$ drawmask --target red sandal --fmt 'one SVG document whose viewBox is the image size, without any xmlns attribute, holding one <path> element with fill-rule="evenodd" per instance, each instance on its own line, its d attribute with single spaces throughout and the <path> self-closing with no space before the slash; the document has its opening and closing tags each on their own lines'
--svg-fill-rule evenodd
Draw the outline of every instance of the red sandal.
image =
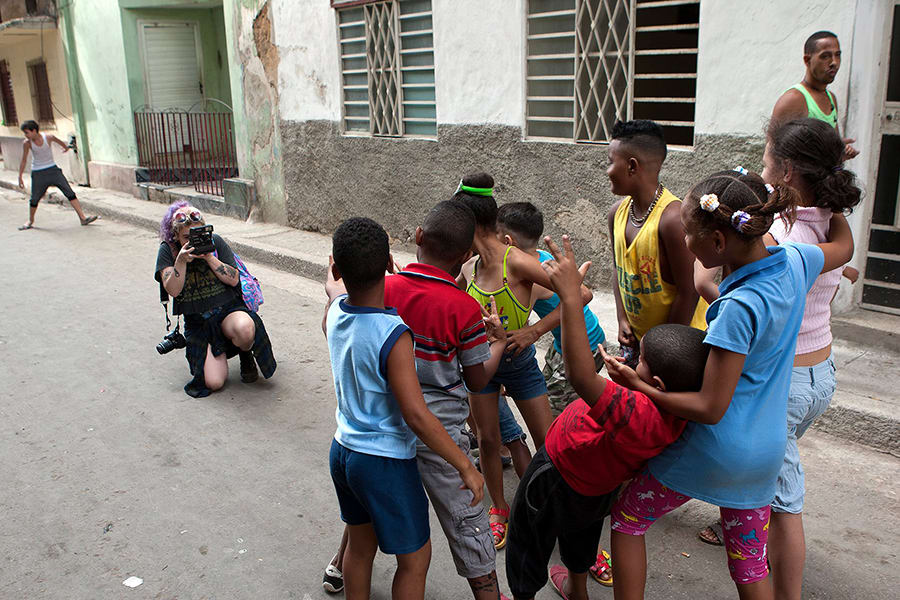
<svg viewBox="0 0 900 600">
<path fill-rule="evenodd" d="M 597 557 L 595 564 L 589 568 L 590 573 L 595 580 L 602 585 L 608 587 L 613 587 L 613 580 L 611 566 L 611 558 L 608 552 L 601 549 Z M 609 572 L 609 579 L 603 579 L 602 575 Z"/>
<path fill-rule="evenodd" d="M 491 522 L 490 527 L 494 542 L 495 549 L 499 550 L 505 547 L 507 541 L 508 527 L 509 527 L 508 520 L 510 512 L 510 508 L 504 509 L 498 509 L 493 506 L 491 506 L 489 510 L 489 515 L 497 515 L 505 518 L 507 522 Z"/>
</svg>

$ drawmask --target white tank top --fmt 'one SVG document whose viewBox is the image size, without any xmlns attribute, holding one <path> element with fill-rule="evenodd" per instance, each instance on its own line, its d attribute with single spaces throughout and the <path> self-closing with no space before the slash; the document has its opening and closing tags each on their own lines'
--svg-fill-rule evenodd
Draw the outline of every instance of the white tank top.
<svg viewBox="0 0 900 600">
<path fill-rule="evenodd" d="M 46 134 L 40 133 L 43 143 L 40 147 L 33 142 L 31 143 L 32 163 L 32 171 L 42 170 L 56 166 L 52 151 L 51 144 L 47 139 Z"/>
</svg>

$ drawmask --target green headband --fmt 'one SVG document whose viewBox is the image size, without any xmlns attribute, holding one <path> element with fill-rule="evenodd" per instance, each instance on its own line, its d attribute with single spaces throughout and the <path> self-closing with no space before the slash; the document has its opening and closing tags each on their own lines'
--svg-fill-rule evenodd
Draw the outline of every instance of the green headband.
<svg viewBox="0 0 900 600">
<path fill-rule="evenodd" d="M 467 186 L 463 184 L 462 179 L 455 193 L 464 192 L 473 195 L 481 196 L 485 196 L 489 197 L 493 195 L 493 188 L 479 188 Z"/>
</svg>

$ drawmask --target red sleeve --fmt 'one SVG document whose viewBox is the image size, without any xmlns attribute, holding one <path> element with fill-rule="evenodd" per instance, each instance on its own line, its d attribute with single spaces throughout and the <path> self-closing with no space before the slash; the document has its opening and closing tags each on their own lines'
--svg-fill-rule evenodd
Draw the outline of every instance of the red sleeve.
<svg viewBox="0 0 900 600">
<path fill-rule="evenodd" d="M 684 427 L 686 421 L 661 411 L 648 396 L 621 386 L 611 381 L 607 381 L 606 388 L 588 414 L 597 424 L 620 443 L 649 448 L 663 448 L 677 439 Z"/>
</svg>

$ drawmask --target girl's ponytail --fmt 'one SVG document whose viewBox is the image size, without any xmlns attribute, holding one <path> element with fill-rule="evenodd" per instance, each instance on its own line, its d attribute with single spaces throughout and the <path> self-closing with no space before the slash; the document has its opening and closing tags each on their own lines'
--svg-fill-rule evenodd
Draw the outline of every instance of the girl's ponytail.
<svg viewBox="0 0 900 600">
<path fill-rule="evenodd" d="M 793 172 L 800 176 L 807 185 L 815 198 L 815 206 L 828 209 L 834 212 L 849 212 L 861 201 L 862 191 L 857 185 L 854 173 L 843 168 L 842 163 L 844 144 L 834 128 L 819 119 L 804 118 L 783 122 L 771 122 L 768 128 L 767 135 L 771 155 L 781 161 L 789 163 Z"/>
<path fill-rule="evenodd" d="M 854 173 L 839 166 L 835 166 L 825 176 L 813 183 L 812 190 L 816 197 L 818 205 L 836 212 L 844 212 L 849 213 L 862 200 L 862 191 L 856 184 L 856 179 Z"/>
</svg>

